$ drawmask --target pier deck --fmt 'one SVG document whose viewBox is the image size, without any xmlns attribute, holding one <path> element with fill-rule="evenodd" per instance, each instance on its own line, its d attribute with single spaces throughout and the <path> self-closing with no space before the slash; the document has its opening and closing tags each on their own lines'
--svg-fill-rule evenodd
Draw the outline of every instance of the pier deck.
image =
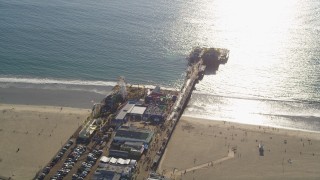
<svg viewBox="0 0 320 180">
<path fill-rule="evenodd" d="M 225 49 L 203 48 L 198 48 L 191 52 L 188 61 L 189 61 L 189 65 L 186 72 L 186 77 L 176 102 L 174 105 L 173 110 L 166 120 L 167 125 L 168 123 L 166 135 L 159 140 L 163 145 L 156 149 L 156 152 L 161 152 L 160 154 L 152 156 L 152 159 L 157 159 L 157 163 L 155 168 L 149 170 L 149 174 L 157 169 L 161 161 L 163 155 L 170 139 L 178 122 L 184 111 L 185 107 L 186 107 L 194 89 L 196 84 L 201 80 L 208 69 L 206 68 L 210 68 L 209 71 L 214 71 L 218 70 L 220 64 L 225 64 L 228 60 L 229 54 L 229 50 Z M 138 176 L 142 174 L 138 174 L 137 179 L 144 178 L 146 176 Z M 159 175 L 161 172 L 158 172 Z"/>
</svg>

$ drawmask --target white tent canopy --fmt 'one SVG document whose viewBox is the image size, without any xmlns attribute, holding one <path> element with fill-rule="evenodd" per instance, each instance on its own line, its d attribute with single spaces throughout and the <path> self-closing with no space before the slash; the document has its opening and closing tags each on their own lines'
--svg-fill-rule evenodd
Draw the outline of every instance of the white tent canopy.
<svg viewBox="0 0 320 180">
<path fill-rule="evenodd" d="M 109 162 L 111 158 L 104 156 L 103 155 L 100 159 L 100 162 L 107 163 Z"/>
</svg>

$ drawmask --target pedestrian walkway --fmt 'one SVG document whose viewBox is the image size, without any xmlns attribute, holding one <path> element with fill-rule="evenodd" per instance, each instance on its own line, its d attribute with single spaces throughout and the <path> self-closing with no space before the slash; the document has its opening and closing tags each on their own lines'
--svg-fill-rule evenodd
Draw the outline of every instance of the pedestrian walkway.
<svg viewBox="0 0 320 180">
<path fill-rule="evenodd" d="M 222 162 L 228 160 L 232 158 L 234 158 L 234 153 L 235 155 L 234 150 L 233 152 L 230 148 L 228 155 L 220 159 L 213 161 L 208 162 L 203 164 L 186 169 L 182 170 L 176 170 L 175 169 L 174 174 L 168 172 L 167 174 L 166 172 L 166 176 L 169 177 L 173 175 L 173 176 L 182 175 L 189 172 L 204 168 L 211 166 L 213 166 Z"/>
</svg>

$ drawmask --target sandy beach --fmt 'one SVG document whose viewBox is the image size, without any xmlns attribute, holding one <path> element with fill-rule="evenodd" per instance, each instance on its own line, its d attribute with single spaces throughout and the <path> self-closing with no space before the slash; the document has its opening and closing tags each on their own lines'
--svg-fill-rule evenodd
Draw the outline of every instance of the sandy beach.
<svg viewBox="0 0 320 180">
<path fill-rule="evenodd" d="M 0 177 L 10 177 L 13 179 L 32 179 L 37 171 L 41 168 L 57 153 L 59 149 L 82 123 L 87 117 L 91 110 L 87 109 L 69 108 L 65 107 L 43 106 L 20 105 L 6 104 L 0 104 L 0 140 L 1 144 L 0 153 Z"/>
<path fill-rule="evenodd" d="M 158 169 L 158 172 L 174 179 L 188 179 L 192 180 L 219 179 L 320 179 L 320 134 L 318 133 L 258 126 L 247 125 L 227 122 L 198 119 L 187 117 L 182 117 L 179 122 L 169 143 Z M 264 156 L 260 156 L 258 148 L 259 144 L 264 145 Z"/>
</svg>

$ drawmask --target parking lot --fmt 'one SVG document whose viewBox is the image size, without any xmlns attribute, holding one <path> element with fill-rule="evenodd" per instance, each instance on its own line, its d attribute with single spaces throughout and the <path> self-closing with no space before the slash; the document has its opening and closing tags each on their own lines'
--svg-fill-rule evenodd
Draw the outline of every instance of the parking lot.
<svg viewBox="0 0 320 180">
<path fill-rule="evenodd" d="M 93 173 L 97 166 L 95 166 L 97 161 L 103 155 L 107 155 L 107 148 L 103 148 L 109 143 L 102 143 L 102 141 L 95 141 L 95 137 L 87 144 L 77 144 L 75 138 L 70 138 L 67 142 L 52 159 L 42 170 L 37 177 L 37 179 L 42 180 L 42 179 L 47 180 L 73 179 L 77 180 L 90 179 L 91 174 Z"/>
</svg>

